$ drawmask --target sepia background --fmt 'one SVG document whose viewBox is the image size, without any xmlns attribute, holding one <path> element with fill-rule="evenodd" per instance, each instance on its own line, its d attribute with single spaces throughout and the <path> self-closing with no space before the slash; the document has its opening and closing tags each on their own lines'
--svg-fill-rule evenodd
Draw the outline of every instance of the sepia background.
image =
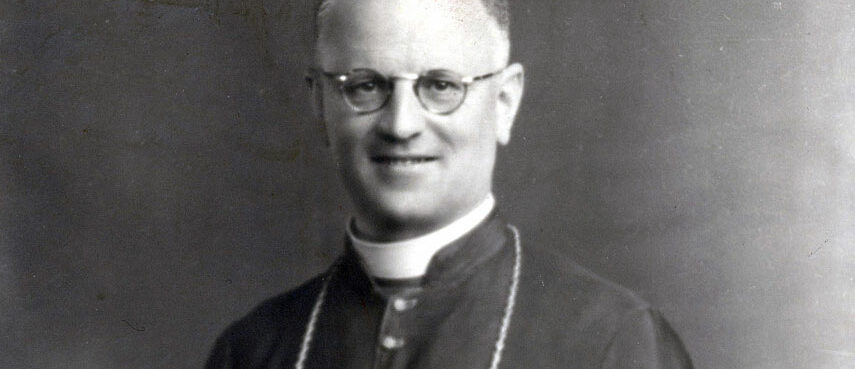
<svg viewBox="0 0 855 369">
<path fill-rule="evenodd" d="M 260 301 L 292 287 L 325 268 L 340 251 L 348 205 L 329 159 L 318 124 L 309 116 L 302 77 L 311 43 L 310 1 L 224 0 L 96 1 L 14 0 L 0 2 L 0 368 L 200 368 L 218 332 Z M 661 309 L 681 335 L 698 368 L 855 368 L 855 3 L 847 0 L 799 1 L 523 1 L 513 2 L 513 58 L 527 66 L 527 91 L 510 146 L 500 152 L 496 193 L 503 211 L 531 242 L 548 243 L 591 269 L 634 290 Z"/>
</svg>

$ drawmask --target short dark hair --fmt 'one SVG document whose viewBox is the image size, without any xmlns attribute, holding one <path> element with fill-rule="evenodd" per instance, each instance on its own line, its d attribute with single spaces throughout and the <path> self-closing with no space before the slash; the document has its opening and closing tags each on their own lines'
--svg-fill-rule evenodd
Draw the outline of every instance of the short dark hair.
<svg viewBox="0 0 855 369">
<path fill-rule="evenodd" d="M 489 16 L 494 19 L 500 30 L 507 35 L 509 35 L 510 29 L 510 13 L 508 0 L 480 0 L 485 8 Z M 328 5 L 331 0 L 318 0 L 314 12 L 314 38 L 316 42 L 320 34 L 320 26 L 321 28 L 320 16 L 322 9 Z"/>
</svg>

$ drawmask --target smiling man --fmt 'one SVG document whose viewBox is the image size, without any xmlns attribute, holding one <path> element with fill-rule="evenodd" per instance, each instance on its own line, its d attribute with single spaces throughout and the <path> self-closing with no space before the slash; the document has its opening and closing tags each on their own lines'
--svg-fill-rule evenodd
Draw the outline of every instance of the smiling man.
<svg viewBox="0 0 855 369">
<path fill-rule="evenodd" d="M 331 152 L 355 207 L 342 257 L 323 274 L 292 291 L 269 300 L 230 327 L 216 343 L 207 368 L 691 368 L 691 362 L 677 336 L 659 313 L 633 294 L 594 275 L 550 250 L 557 245 L 528 245 L 517 228 L 503 221 L 496 209 L 491 187 L 498 145 L 507 145 L 524 86 L 523 66 L 509 62 L 508 8 L 505 0 L 426 1 L 422 0 L 327 0 L 318 7 L 315 64 L 308 76 L 314 108 L 326 129 Z"/>
</svg>

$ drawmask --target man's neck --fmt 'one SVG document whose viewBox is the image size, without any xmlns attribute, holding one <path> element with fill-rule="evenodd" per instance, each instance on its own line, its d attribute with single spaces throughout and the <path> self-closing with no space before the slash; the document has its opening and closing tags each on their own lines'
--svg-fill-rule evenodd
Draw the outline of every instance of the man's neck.
<svg viewBox="0 0 855 369">
<path fill-rule="evenodd" d="M 418 278 L 424 275 L 434 254 L 443 248 L 471 231 L 488 217 L 495 205 L 495 199 L 491 193 L 484 200 L 467 213 L 442 228 L 420 236 L 399 241 L 389 242 L 373 242 L 360 239 L 354 231 L 352 221 L 348 227 L 348 236 L 355 249 L 362 259 L 367 270 L 373 277 L 388 279 L 403 279 Z"/>
</svg>

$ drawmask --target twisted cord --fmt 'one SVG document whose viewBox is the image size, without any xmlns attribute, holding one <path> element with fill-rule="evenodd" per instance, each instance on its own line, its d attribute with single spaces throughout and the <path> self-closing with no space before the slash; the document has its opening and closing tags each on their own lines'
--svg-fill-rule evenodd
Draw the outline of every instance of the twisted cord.
<svg viewBox="0 0 855 369">
<path fill-rule="evenodd" d="M 489 369 L 497 369 L 501 360 L 510 323 L 513 314 L 518 287 L 521 267 L 521 246 L 519 233 L 516 227 L 508 224 L 508 228 L 514 233 L 515 249 L 515 261 L 512 280 L 503 318 L 498 338 L 496 342 L 491 364 Z"/>
<path fill-rule="evenodd" d="M 297 362 L 295 364 L 295 369 L 303 369 L 305 361 L 307 357 L 314 334 L 316 323 L 325 299 L 330 279 L 331 279 L 332 273 L 325 280 L 321 290 L 318 295 L 309 319 L 303 338 Z"/>
</svg>

